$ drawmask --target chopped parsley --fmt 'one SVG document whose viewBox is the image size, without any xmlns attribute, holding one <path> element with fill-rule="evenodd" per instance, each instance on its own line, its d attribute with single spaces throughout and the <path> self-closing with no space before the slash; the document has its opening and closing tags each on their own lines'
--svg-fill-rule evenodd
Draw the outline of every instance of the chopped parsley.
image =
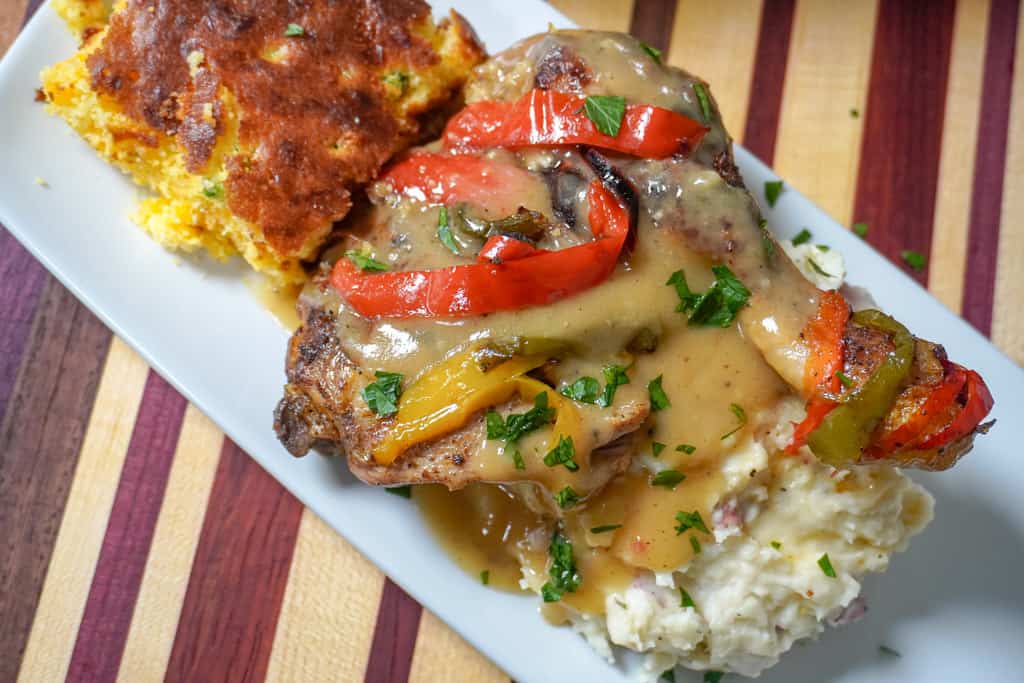
<svg viewBox="0 0 1024 683">
<path fill-rule="evenodd" d="M 490 578 L 490 574 L 489 570 L 484 570 L 480 572 L 480 580 L 483 585 L 489 585 Z"/>
<path fill-rule="evenodd" d="M 827 252 L 831 249 L 828 245 L 822 244 L 817 244 L 819 245 L 815 245 L 815 248 L 822 252 Z"/>
<path fill-rule="evenodd" d="M 701 554 L 702 550 L 701 544 L 699 540 L 694 534 L 689 537 L 689 541 L 694 554 Z"/>
<path fill-rule="evenodd" d="M 447 207 L 441 206 L 439 213 L 437 232 L 437 237 L 444 246 L 455 255 L 459 255 L 459 248 L 454 239 L 451 228 L 449 224 Z"/>
<path fill-rule="evenodd" d="M 629 383 L 629 378 L 624 367 L 619 365 L 609 365 L 603 367 L 602 371 L 603 377 L 606 383 L 603 394 L 597 402 L 597 404 L 603 407 L 609 407 L 612 403 L 618 387 Z"/>
<path fill-rule="evenodd" d="M 652 486 L 661 486 L 672 491 L 681 482 L 687 478 L 685 474 L 675 469 L 665 469 L 655 474 L 651 481 Z"/>
<path fill-rule="evenodd" d="M 735 276 L 729 268 L 723 265 L 715 265 L 711 269 L 716 278 L 707 291 L 702 294 L 698 294 L 690 290 L 683 270 L 675 271 L 665 284 L 675 288 L 680 301 L 675 311 L 687 313 L 689 324 L 728 327 L 734 320 L 738 312 L 746 305 L 751 293 Z"/>
<path fill-rule="evenodd" d="M 836 377 L 844 387 L 848 388 L 854 385 L 854 381 L 850 377 L 841 371 L 837 371 L 835 374 Z"/>
<path fill-rule="evenodd" d="M 770 544 L 775 550 L 780 550 L 782 545 L 781 542 L 777 541 L 771 541 Z"/>
<path fill-rule="evenodd" d="M 305 35 L 305 30 L 301 25 L 293 23 L 289 23 L 285 29 L 284 36 L 289 37 L 299 37 Z"/>
<path fill-rule="evenodd" d="M 662 51 L 640 40 L 639 44 L 640 48 L 652 58 L 656 63 L 661 64 L 661 59 Z"/>
<path fill-rule="evenodd" d="M 204 180 L 203 182 L 202 193 L 204 197 L 211 199 L 222 199 L 224 192 L 223 185 L 219 182 Z"/>
<path fill-rule="evenodd" d="M 830 561 L 830 559 L 827 553 L 825 553 L 818 559 L 817 563 L 824 574 L 828 577 L 833 578 L 837 577 L 836 573 Z"/>
<path fill-rule="evenodd" d="M 925 256 L 919 252 L 912 250 L 903 250 L 900 255 L 902 260 L 911 268 L 916 272 L 922 272 L 926 266 L 927 260 Z"/>
<path fill-rule="evenodd" d="M 694 602 L 692 598 L 684 588 L 680 587 L 678 588 L 680 595 L 680 606 L 685 608 L 686 607 L 696 607 Z"/>
<path fill-rule="evenodd" d="M 578 573 L 573 555 L 572 543 L 558 531 L 553 534 L 549 549 L 549 555 L 552 561 L 549 571 L 550 580 L 543 585 L 541 591 L 544 602 L 558 602 L 565 592 L 575 592 L 582 580 Z"/>
<path fill-rule="evenodd" d="M 808 257 L 807 262 L 814 271 L 821 275 L 825 277 L 835 277 L 820 267 L 820 266 L 815 260 L 814 258 Z M 823 251 L 827 251 L 829 249 L 826 247 Z M 818 245 L 819 249 L 823 245 Z"/>
<path fill-rule="evenodd" d="M 578 470 L 580 466 L 574 461 L 575 453 L 572 437 L 567 437 L 560 434 L 558 444 L 549 451 L 542 461 L 549 467 L 556 467 L 559 465 L 564 465 L 568 471 L 574 472 Z"/>
<path fill-rule="evenodd" d="M 747 417 L 743 408 L 737 404 L 734 403 L 730 404 L 730 409 L 740 423 L 735 428 L 722 436 L 720 440 L 724 440 L 736 433 L 747 423 Z"/>
<path fill-rule="evenodd" d="M 659 457 L 662 451 L 666 448 L 666 444 L 660 442 L 652 442 L 651 447 L 653 457 Z"/>
<path fill-rule="evenodd" d="M 719 683 L 723 677 L 724 673 L 720 671 L 705 671 L 703 678 L 703 683 Z"/>
<path fill-rule="evenodd" d="M 360 270 L 367 271 L 382 272 L 388 269 L 387 265 L 361 253 L 353 250 L 345 251 L 345 256 L 357 266 Z"/>
<path fill-rule="evenodd" d="M 595 534 L 605 533 L 611 531 L 617 530 L 623 526 L 622 524 L 612 524 L 608 525 L 604 525 L 590 528 L 590 533 Z"/>
<path fill-rule="evenodd" d="M 900 652 L 883 644 L 878 646 L 879 652 L 885 655 L 898 658 L 902 656 Z"/>
<path fill-rule="evenodd" d="M 378 371 L 375 374 L 377 380 L 364 388 L 361 395 L 370 409 L 380 417 L 389 416 L 397 412 L 397 403 L 401 393 L 402 374 Z"/>
<path fill-rule="evenodd" d="M 764 191 L 765 197 L 770 207 L 774 207 L 783 189 L 784 182 L 780 180 L 774 181 L 765 181 L 764 186 Z"/>
<path fill-rule="evenodd" d="M 652 410 L 656 411 L 660 411 L 672 405 L 662 386 L 663 375 L 659 375 L 658 377 L 648 383 L 647 387 L 650 399 Z"/>
<path fill-rule="evenodd" d="M 692 512 L 685 512 L 683 511 L 677 512 L 675 518 L 679 523 L 675 528 L 677 535 L 680 535 L 692 528 L 707 534 L 711 533 L 705 524 L 699 511 L 696 510 Z"/>
<path fill-rule="evenodd" d="M 488 411 L 485 418 L 487 439 L 504 439 L 509 445 L 517 442 L 523 435 L 536 430 L 554 420 L 555 416 L 555 410 L 549 407 L 547 392 L 541 391 L 534 397 L 534 407 L 522 414 L 511 414 L 504 418 L 494 410 Z"/>
<path fill-rule="evenodd" d="M 585 376 L 578 379 L 573 383 L 562 388 L 559 393 L 575 401 L 583 403 L 593 404 L 597 402 L 600 391 L 600 385 L 597 379 L 589 376 Z"/>
<path fill-rule="evenodd" d="M 513 447 L 512 456 L 513 461 L 514 465 L 517 470 L 526 470 L 526 466 L 521 454 L 518 448 Z"/>
<path fill-rule="evenodd" d="M 770 263 L 775 253 L 775 244 L 771 234 L 767 228 L 768 221 L 762 217 L 759 221 L 759 227 L 761 235 L 762 246 L 764 251 L 766 260 Z"/>
<path fill-rule="evenodd" d="M 386 88 L 393 94 L 397 96 L 404 94 L 408 86 L 409 76 L 401 71 L 393 71 L 382 76 L 381 79 Z"/>
<path fill-rule="evenodd" d="M 618 96 L 588 96 L 585 101 L 583 109 L 585 114 L 595 125 L 601 133 L 614 137 L 618 135 L 620 130 L 625 111 L 625 98 Z"/>
<path fill-rule="evenodd" d="M 854 233 L 863 239 L 867 235 L 868 231 L 868 224 L 863 222 L 858 222 L 853 224 L 851 228 Z"/>
<path fill-rule="evenodd" d="M 693 85 L 693 89 L 701 109 L 702 120 L 706 125 L 712 121 L 712 113 L 709 96 L 703 83 L 695 82 Z"/>
<path fill-rule="evenodd" d="M 579 501 L 579 495 L 573 490 L 571 486 L 566 486 L 556 494 L 555 499 L 561 509 L 568 509 L 575 506 Z"/>
<path fill-rule="evenodd" d="M 684 453 L 688 455 L 695 453 L 696 447 L 690 444 L 681 444 L 675 448 L 676 451 Z"/>
<path fill-rule="evenodd" d="M 411 497 L 411 490 L 412 490 L 410 485 L 405 485 L 399 486 L 385 488 L 386 492 L 403 498 L 410 499 Z"/>
<path fill-rule="evenodd" d="M 676 683 L 675 673 L 674 669 L 670 669 L 665 671 L 661 674 L 660 679 L 665 681 L 669 683 Z"/>
<path fill-rule="evenodd" d="M 792 244 L 796 246 L 806 243 L 812 239 L 812 234 L 807 228 L 803 228 L 792 240 Z"/>
</svg>

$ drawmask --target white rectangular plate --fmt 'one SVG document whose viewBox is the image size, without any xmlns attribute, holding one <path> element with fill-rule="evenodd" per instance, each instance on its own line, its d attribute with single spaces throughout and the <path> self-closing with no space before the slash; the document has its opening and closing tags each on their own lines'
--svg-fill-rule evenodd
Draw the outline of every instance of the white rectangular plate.
<svg viewBox="0 0 1024 683">
<path fill-rule="evenodd" d="M 341 462 L 312 456 L 297 461 L 274 439 L 271 414 L 284 382 L 283 361 L 287 336 L 241 282 L 244 268 L 173 258 L 126 219 L 138 190 L 32 99 L 41 68 L 72 54 L 76 44 L 49 6 L 40 11 L 0 65 L 0 221 L 82 301 L 285 486 L 426 607 L 433 611 L 518 681 L 626 681 L 625 667 L 611 668 L 570 631 L 549 626 L 536 614 L 537 599 L 491 591 L 461 572 L 434 543 L 412 505 L 355 482 Z M 926 338 L 942 341 L 953 358 L 981 372 L 993 391 L 999 424 L 952 473 L 918 477 L 938 498 L 936 521 L 882 579 L 868 578 L 867 593 L 872 610 L 863 622 L 829 633 L 816 645 L 797 649 L 763 677 L 765 681 L 977 680 L 1019 680 L 1024 667 L 1024 494 L 1024 463 L 1016 452 L 1014 428 L 1024 424 L 1024 372 L 860 239 L 853 236 L 797 192 L 789 188 L 767 218 L 786 236 L 805 226 L 846 256 L 850 283 L 869 287 L 881 305 Z M 493 52 L 552 24 L 572 25 L 543 2 L 463 1 L 455 3 Z M 736 156 L 749 187 L 760 187 L 772 172 L 740 148 Z M 901 658 L 879 656 L 878 646 L 883 643 L 902 652 Z M 37 176 L 50 183 L 46 189 L 33 184 Z"/>
</svg>

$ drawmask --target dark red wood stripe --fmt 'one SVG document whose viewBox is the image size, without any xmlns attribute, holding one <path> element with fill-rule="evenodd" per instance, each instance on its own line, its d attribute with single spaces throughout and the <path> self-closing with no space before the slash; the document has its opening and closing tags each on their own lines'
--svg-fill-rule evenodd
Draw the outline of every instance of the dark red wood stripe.
<svg viewBox="0 0 1024 683">
<path fill-rule="evenodd" d="M 752 153 L 767 164 L 771 164 L 773 159 L 780 114 L 782 98 L 795 5 L 795 0 L 764 0 L 762 11 L 745 129 L 741 141 Z"/>
<path fill-rule="evenodd" d="M 8 400 L 14 387 L 16 375 L 30 334 L 36 308 L 47 277 L 46 270 L 0 225 L 0 416 L 5 414 Z"/>
<path fill-rule="evenodd" d="M 116 678 L 159 512 L 162 503 L 186 405 L 186 400 L 154 372 L 150 371 L 132 434 L 69 667 L 67 681 L 110 681 Z"/>
<path fill-rule="evenodd" d="M 46 0 L 29 0 L 28 4 L 27 4 L 25 13 L 23 23 L 27 23 L 32 17 L 38 9 Z"/>
<path fill-rule="evenodd" d="M 667 53 L 671 38 L 676 7 L 676 0 L 636 0 L 631 20 L 630 33 L 646 43 Z"/>
<path fill-rule="evenodd" d="M 854 220 L 869 223 L 868 240 L 885 255 L 902 266 L 922 284 L 926 283 L 927 271 L 913 272 L 901 261 L 902 250 L 913 250 L 927 255 L 930 251 L 941 147 L 946 91 L 955 7 L 953 0 L 938 0 L 926 3 L 883 0 L 879 3 L 871 73 L 854 210 Z"/>
<path fill-rule="evenodd" d="M 408 679 L 422 611 L 422 607 L 388 578 L 384 586 L 378 611 L 371 648 L 364 679 L 366 683 L 405 683 Z"/>
<path fill-rule="evenodd" d="M 166 681 L 264 681 L 302 513 L 302 505 L 236 445 L 226 439 L 212 488 L 166 674 Z"/>
<path fill-rule="evenodd" d="M 965 319 L 987 336 L 991 331 L 1002 202 L 1012 90 L 1013 72 L 1020 15 L 1020 0 L 992 0 L 987 31 L 984 76 L 969 220 L 969 237 L 962 313 Z M 1023 188 L 1010 188 L 1019 192 Z"/>
<path fill-rule="evenodd" d="M 41 294 L 21 362 L 0 428 L 0 527 L 3 531 L 0 552 L 0 681 L 14 680 L 19 667 L 69 491 L 110 340 L 110 332 L 55 280 L 48 279 Z"/>
</svg>

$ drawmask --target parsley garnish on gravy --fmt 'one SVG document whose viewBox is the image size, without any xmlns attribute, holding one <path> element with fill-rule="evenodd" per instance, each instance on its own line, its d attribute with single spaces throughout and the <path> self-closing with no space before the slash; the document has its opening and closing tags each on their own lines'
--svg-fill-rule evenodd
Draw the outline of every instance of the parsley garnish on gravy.
<svg viewBox="0 0 1024 683">
<path fill-rule="evenodd" d="M 555 499 L 561 509 L 568 509 L 575 506 L 579 501 L 579 496 L 570 486 L 566 486 L 556 494 Z"/>
<path fill-rule="evenodd" d="M 590 96 L 585 99 L 583 110 L 585 114 L 594 124 L 601 133 L 614 137 L 618 136 L 621 126 L 625 111 L 625 98 L 617 96 Z"/>
<path fill-rule="evenodd" d="M 734 403 L 730 404 L 730 409 L 740 423 L 735 428 L 722 436 L 720 440 L 724 440 L 736 433 L 747 423 L 747 417 L 743 408 L 737 404 Z"/>
<path fill-rule="evenodd" d="M 444 246 L 455 255 L 459 255 L 459 248 L 454 239 L 449 223 L 447 207 L 441 207 L 439 213 L 437 233 L 437 237 Z"/>
<path fill-rule="evenodd" d="M 672 490 L 681 482 L 687 478 L 685 474 L 675 469 L 666 469 L 659 472 L 652 477 L 651 482 L 652 486 L 660 486 Z"/>
<path fill-rule="evenodd" d="M 374 374 L 378 380 L 366 386 L 362 392 L 362 397 L 370 409 L 380 417 L 390 416 L 397 412 L 397 403 L 401 393 L 402 374 L 378 371 Z"/>
<path fill-rule="evenodd" d="M 666 448 L 666 444 L 654 441 L 651 445 L 652 453 L 653 457 L 658 457 L 662 451 Z"/>
<path fill-rule="evenodd" d="M 658 377 L 648 383 L 648 391 L 651 403 L 651 409 L 657 412 L 671 406 L 669 399 L 662 386 L 663 375 L 659 375 Z"/>
<path fill-rule="evenodd" d="M 488 439 L 502 439 L 511 444 L 519 440 L 523 435 L 536 430 L 552 421 L 555 416 L 555 412 L 548 404 L 548 397 L 546 392 L 539 392 L 534 399 L 534 407 L 525 413 L 519 414 L 511 414 L 506 418 L 502 418 L 500 414 L 490 409 L 486 415 L 486 431 Z"/>
<path fill-rule="evenodd" d="M 387 265 L 361 253 L 353 250 L 345 252 L 345 256 L 359 268 L 364 271 L 369 271 L 382 272 L 388 269 Z"/>
<path fill-rule="evenodd" d="M 675 288 L 680 301 L 675 311 L 687 313 L 689 324 L 724 327 L 728 327 L 734 320 L 739 311 L 747 304 L 751 293 L 735 276 L 729 268 L 723 265 L 715 265 L 711 269 L 716 278 L 707 291 L 701 294 L 693 292 L 689 287 L 683 270 L 676 270 L 665 284 Z"/>
<path fill-rule="evenodd" d="M 679 523 L 675 528 L 677 535 L 680 535 L 692 528 L 707 534 L 711 533 L 705 524 L 699 511 L 696 510 L 692 512 L 685 512 L 683 511 L 677 512 L 675 518 Z"/>
<path fill-rule="evenodd" d="M 565 592 L 575 592 L 582 580 L 578 573 L 573 554 L 572 543 L 558 531 L 553 534 L 549 548 L 549 555 L 551 559 L 551 566 L 549 570 L 550 580 L 543 585 L 541 591 L 544 602 L 558 602 Z"/>
<path fill-rule="evenodd" d="M 702 122 L 706 124 L 710 123 L 712 119 L 712 113 L 709 96 L 703 83 L 695 82 L 693 85 L 693 89 L 698 101 L 701 110 Z"/>
<path fill-rule="evenodd" d="M 585 376 L 562 388 L 559 393 L 578 402 L 597 405 L 603 407 L 608 407 L 612 404 L 617 388 L 630 382 L 625 368 L 619 365 L 608 365 L 603 368 L 603 376 L 606 383 L 602 393 L 597 379 L 589 376 Z"/>
<path fill-rule="evenodd" d="M 575 461 L 575 450 L 572 438 L 560 435 L 557 445 L 546 454 L 543 460 L 544 464 L 550 467 L 556 467 L 561 464 L 565 466 L 567 470 L 574 472 L 578 470 L 579 466 Z"/>
</svg>

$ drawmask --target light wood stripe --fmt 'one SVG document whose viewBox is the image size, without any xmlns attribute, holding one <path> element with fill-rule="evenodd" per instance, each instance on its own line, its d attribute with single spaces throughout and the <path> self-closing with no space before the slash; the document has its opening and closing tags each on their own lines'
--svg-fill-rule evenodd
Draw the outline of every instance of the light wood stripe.
<svg viewBox="0 0 1024 683">
<path fill-rule="evenodd" d="M 162 680 L 171 650 L 194 556 L 203 522 L 205 507 L 215 474 L 223 440 L 223 433 L 193 405 L 189 405 L 184 417 L 159 517 L 155 529 L 118 674 L 118 680 L 127 683 Z"/>
<path fill-rule="evenodd" d="M 760 1 L 744 0 L 721 0 L 712 4 L 701 0 L 680 0 L 677 6 L 668 60 L 671 64 L 681 67 L 707 81 L 718 104 L 727 130 L 735 137 L 741 136 L 745 128 L 762 5 Z"/>
<path fill-rule="evenodd" d="M 549 0 L 550 4 L 582 27 L 588 29 L 615 31 L 627 31 L 630 23 L 634 8 L 634 0 Z"/>
<path fill-rule="evenodd" d="M 841 222 L 850 224 L 857 179 L 867 88 L 870 71 L 877 6 L 875 2 L 843 3 L 826 0 L 801 0 L 797 5 L 788 60 L 774 165 L 779 174 Z M 858 118 L 851 117 L 850 108 L 857 108 L 863 114 Z"/>
<path fill-rule="evenodd" d="M 19 674 L 19 680 L 29 682 L 62 680 L 65 676 L 92 579 L 148 373 L 148 366 L 126 345 L 115 337 L 111 344 L 53 553 Z"/>
<path fill-rule="evenodd" d="M 478 653 L 459 636 L 446 626 L 429 611 L 424 611 L 420 624 L 409 679 L 409 683 L 460 683 L 464 681 L 472 681 L 476 683 L 507 683 L 509 677 L 491 662 Z M 458 662 L 458 666 L 453 666 L 452 662 Z"/>
<path fill-rule="evenodd" d="M 959 312 L 962 303 L 970 214 L 971 187 L 974 173 L 976 146 L 985 57 L 985 42 L 989 8 L 988 0 L 957 3 L 946 98 L 941 158 L 937 192 L 928 283 L 929 290 L 954 312 Z"/>
<path fill-rule="evenodd" d="M 1004 182 L 995 290 L 991 337 L 998 347 L 1019 364 L 1024 365 L 1024 314 L 1019 303 L 1024 297 L 1024 271 L 1021 260 L 1024 255 L 1024 12 L 1021 12 L 1018 24 L 1007 155 Z"/>
<path fill-rule="evenodd" d="M 383 575 L 308 508 L 303 514 L 269 662 L 267 681 L 362 681 L 369 654 L 376 616 L 384 581 Z M 449 661 L 448 665 L 459 671 L 464 667 L 463 661 Z M 469 652 L 469 661 L 479 657 L 475 652 Z"/>
</svg>

